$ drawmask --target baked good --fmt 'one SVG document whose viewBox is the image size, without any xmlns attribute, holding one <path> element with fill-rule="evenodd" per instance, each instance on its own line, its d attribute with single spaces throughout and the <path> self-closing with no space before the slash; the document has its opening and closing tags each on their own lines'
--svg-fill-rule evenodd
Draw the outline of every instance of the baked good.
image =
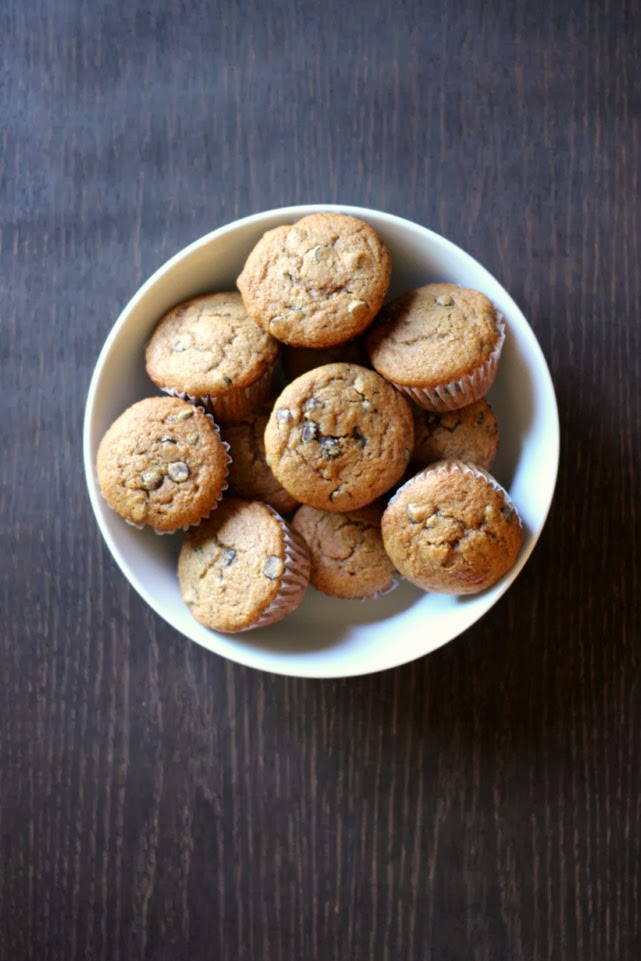
<svg viewBox="0 0 641 961">
<path fill-rule="evenodd" d="M 483 398 L 470 405 L 455 410 L 440 413 L 426 410 L 416 405 L 412 405 L 414 419 L 415 439 L 412 461 L 423 467 L 439 460 L 448 459 L 455 459 L 473 463 L 482 468 L 487 469 L 491 466 L 496 454 L 499 436 L 496 418 L 492 409 L 488 402 Z"/>
<path fill-rule="evenodd" d="M 368 349 L 373 368 L 425 409 L 438 411 L 452 410 L 472 403 L 485 395 L 494 380 L 505 335 L 503 322 L 491 301 L 481 292 L 447 283 L 434 283 L 413 290 L 392 301 L 381 310 L 367 337 Z"/>
<path fill-rule="evenodd" d="M 395 566 L 411 582 L 424 590 L 450 594 L 476 593 L 494 584 L 513 566 L 522 542 L 523 530 L 518 514 L 507 493 L 490 474 L 472 465 L 450 460 L 438 462 L 406 482 L 389 502 L 382 519 L 382 532 L 385 548 Z"/>
<path fill-rule="evenodd" d="M 303 598 L 309 580 L 309 561 L 305 544 L 277 513 L 266 504 L 226 497 L 211 517 L 186 535 L 178 560 L 178 577 L 182 597 L 196 619 L 205 626 L 223 632 L 237 632 L 268 625 L 282 619 L 294 610 Z"/>
<path fill-rule="evenodd" d="M 279 350 L 278 342 L 253 322 L 246 312 L 239 293 L 234 291 L 201 295 L 179 304 L 166 313 L 155 328 L 146 350 L 146 369 L 151 380 L 162 389 L 202 404 L 215 413 L 216 421 L 222 422 L 241 418 L 253 410 L 269 396 Z"/>
<path fill-rule="evenodd" d="M 255 322 L 279 340 L 295 346 L 326 347 L 345 341 L 364 330 L 380 309 L 389 285 L 391 270 L 389 254 L 378 234 L 369 225 L 354 217 L 334 212 L 324 212 L 308 215 L 292 225 L 279 226 L 265 233 L 250 253 L 237 281 L 246 309 Z"/>
<path fill-rule="evenodd" d="M 304 505 L 297 510 L 292 520 L 292 525 L 303 537 L 308 547 L 310 556 L 310 582 L 314 588 L 330 596 L 341 598 L 366 598 L 390 591 L 395 585 L 393 565 L 384 549 L 381 533 L 381 507 L 369 505 L 358 510 L 341 513 L 330 512 Z"/>
<path fill-rule="evenodd" d="M 222 431 L 223 439 L 229 444 L 231 459 L 229 474 L 229 493 L 248 500 L 260 500 L 270 505 L 281 514 L 286 514 L 292 511 L 298 506 L 298 502 L 279 482 L 266 462 L 264 434 L 270 411 L 263 411 L 236 422 L 224 425 Z"/>
<path fill-rule="evenodd" d="M 124 411 L 109 428 L 99 446 L 97 458 L 97 474 L 100 488 L 109 505 L 126 520 L 136 525 L 149 525 L 159 532 L 168 532 L 197 523 L 215 507 L 226 487 L 229 459 L 227 450 L 211 417 L 182 399 L 170 397 L 152 397 L 139 401 Z"/>
<path fill-rule="evenodd" d="M 408 463 L 413 445 L 413 423 L 408 401 L 375 372 L 357 365 L 337 363 L 313 369 L 289 384 L 276 400 L 265 431 L 265 444 L 267 460 L 277 479 L 300 502 L 326 510 L 343 512 L 364 506 L 389 489 L 402 475 Z"/>
</svg>

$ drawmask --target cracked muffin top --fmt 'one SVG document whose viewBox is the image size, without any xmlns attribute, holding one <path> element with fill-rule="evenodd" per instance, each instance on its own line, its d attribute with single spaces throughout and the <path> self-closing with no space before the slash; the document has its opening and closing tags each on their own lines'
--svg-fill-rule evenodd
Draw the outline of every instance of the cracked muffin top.
<svg viewBox="0 0 641 961">
<path fill-rule="evenodd" d="M 306 216 L 293 225 L 280 226 L 265 233 L 251 252 L 237 281 L 246 309 L 254 321 L 279 340 L 290 345 L 304 347 L 327 347 L 343 342 L 364 330 L 381 308 L 390 282 L 391 264 L 389 253 L 378 235 L 368 224 L 348 215 L 328 212 Z"/>
<path fill-rule="evenodd" d="M 292 521 L 292 525 L 303 537 L 309 549 L 311 565 L 310 582 L 316 589 L 328 595 L 341 598 L 367 598 L 379 593 L 389 591 L 394 585 L 394 568 L 384 549 L 381 532 L 381 508 L 374 505 L 343 513 L 332 513 L 304 505 L 299 508 Z"/>
<path fill-rule="evenodd" d="M 465 407 L 440 413 L 431 411 L 412 405 L 414 419 L 415 439 L 412 461 L 422 467 L 440 460 L 453 459 L 472 463 L 486 470 L 490 467 L 496 454 L 498 443 L 498 428 L 496 418 L 492 409 L 484 398 Z"/>
<path fill-rule="evenodd" d="M 196 619 L 207 627 L 226 632 L 238 632 L 278 621 L 293 611 L 302 599 L 309 581 L 309 562 L 306 546 L 279 515 L 267 505 L 257 501 L 250 502 L 227 496 L 213 515 L 186 535 L 178 561 L 178 577 L 182 597 Z"/>
<path fill-rule="evenodd" d="M 276 340 L 254 323 L 248 315 L 238 292 L 223 292 L 198 296 L 177 305 L 163 316 L 153 333 L 146 350 L 146 369 L 151 380 L 161 388 L 167 388 L 198 397 L 218 397 L 253 384 L 276 363 L 280 347 Z"/>
<path fill-rule="evenodd" d="M 411 582 L 424 590 L 448 594 L 476 593 L 493 585 L 513 566 L 522 542 L 523 532 L 520 519 L 508 495 L 490 474 L 464 462 L 449 460 L 438 462 L 412 478 L 398 490 L 383 513 L 382 532 L 385 549 L 398 570 Z"/>
<path fill-rule="evenodd" d="M 408 386 L 431 386 L 463 376 L 489 356 L 499 339 L 496 308 L 482 292 L 446 283 L 434 283 L 410 291 L 387 304 L 368 334 L 368 349 L 374 368 L 391 381 Z"/>
<path fill-rule="evenodd" d="M 147 524 L 161 532 L 168 532 L 196 523 L 214 508 L 226 485 L 229 459 L 226 448 L 211 421 L 202 411 L 185 401 L 170 397 L 155 397 L 142 400 L 129 407 L 110 427 L 100 443 L 97 458 L 97 476 L 103 496 L 114 510 L 128 521 L 137 525 Z"/>
<path fill-rule="evenodd" d="M 302 503 L 325 510 L 342 512 L 357 509 L 373 501 L 396 483 L 404 472 L 410 458 L 414 436 L 412 416 L 409 404 L 395 389 L 374 371 L 353 364 L 335 363 L 316 368 L 301 376 L 288 385 L 276 400 L 265 430 L 265 446 L 268 463 L 280 484 Z"/>
</svg>

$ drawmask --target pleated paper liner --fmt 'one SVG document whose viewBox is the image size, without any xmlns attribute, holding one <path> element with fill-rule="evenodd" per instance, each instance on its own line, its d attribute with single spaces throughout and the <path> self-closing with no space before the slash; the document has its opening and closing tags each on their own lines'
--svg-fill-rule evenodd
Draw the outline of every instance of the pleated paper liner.
<svg viewBox="0 0 641 961">
<path fill-rule="evenodd" d="M 254 623 L 246 629 L 263 627 L 281 620 L 295 610 L 301 603 L 309 583 L 310 562 L 307 547 L 303 538 L 269 505 L 265 505 L 272 514 L 280 523 L 284 538 L 285 551 L 284 562 L 284 571 L 281 577 L 279 589 L 275 597 Z"/>
<path fill-rule="evenodd" d="M 202 407 L 206 412 L 213 414 L 217 421 L 221 423 L 233 422 L 241 420 L 253 413 L 269 398 L 277 364 L 273 364 L 253 383 L 244 387 L 232 388 L 223 394 L 217 395 L 194 395 L 187 392 L 167 387 L 160 388 L 163 392 Z"/>
<path fill-rule="evenodd" d="M 499 338 L 489 357 L 471 373 L 462 377 L 431 388 L 411 387 L 391 381 L 397 389 L 410 398 L 422 408 L 440 413 L 458 409 L 468 405 L 484 397 L 491 387 L 496 375 L 505 338 L 505 323 L 502 315 L 498 312 L 497 319 Z"/>
</svg>

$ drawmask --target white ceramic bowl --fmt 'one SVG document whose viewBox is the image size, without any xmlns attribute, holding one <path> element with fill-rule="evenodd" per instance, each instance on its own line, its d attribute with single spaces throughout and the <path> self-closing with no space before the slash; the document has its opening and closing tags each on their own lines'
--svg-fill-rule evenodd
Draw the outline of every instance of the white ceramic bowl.
<svg viewBox="0 0 641 961">
<path fill-rule="evenodd" d="M 211 232 L 175 255 L 140 288 L 115 323 L 98 358 L 87 398 L 84 428 L 84 456 L 86 476 L 92 506 L 104 539 L 123 573 L 146 602 L 179 632 L 212 651 L 240 663 L 279 674 L 321 678 L 360 675 L 397 666 L 432 651 L 460 634 L 492 607 L 512 583 L 530 556 L 546 519 L 555 486 L 559 454 L 558 412 L 550 374 L 537 340 L 519 308 L 495 278 L 467 253 L 428 229 L 398 217 L 368 209 L 329 205 L 309 205 L 273 210 L 247 217 Z M 510 492 L 524 522 L 525 540 L 515 566 L 497 585 L 479 595 L 460 597 L 424 593 L 404 582 L 389 595 L 365 602 L 330 599 L 310 588 L 296 613 L 274 626 L 234 635 L 216 633 L 197 623 L 181 599 L 175 571 L 181 536 L 160 537 L 151 530 L 135 530 L 108 508 L 100 493 L 95 468 L 97 449 L 102 435 L 123 410 L 138 399 L 158 393 L 144 371 L 144 345 L 161 315 L 176 303 L 202 292 L 231 289 L 251 248 L 266 230 L 319 210 L 336 210 L 364 219 L 380 233 L 390 252 L 393 266 L 390 297 L 431 281 L 447 281 L 481 290 L 491 298 L 506 318 L 507 334 L 499 370 L 489 398 L 497 416 L 500 431 L 499 454 L 491 471 Z"/>
</svg>

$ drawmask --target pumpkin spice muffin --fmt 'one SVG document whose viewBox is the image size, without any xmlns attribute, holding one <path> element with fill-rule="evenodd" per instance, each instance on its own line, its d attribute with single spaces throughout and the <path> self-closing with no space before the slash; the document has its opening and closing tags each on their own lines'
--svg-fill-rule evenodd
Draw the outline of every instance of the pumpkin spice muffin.
<svg viewBox="0 0 641 961">
<path fill-rule="evenodd" d="M 415 431 L 415 440 L 412 461 L 423 467 L 440 460 L 453 459 L 469 462 L 487 470 L 491 465 L 496 455 L 499 434 L 496 419 L 492 409 L 484 398 L 472 404 L 454 411 L 440 413 L 434 412 L 412 405 Z"/>
<path fill-rule="evenodd" d="M 378 372 L 425 409 L 439 411 L 451 410 L 471 404 L 485 395 L 494 380 L 505 335 L 504 323 L 490 300 L 481 292 L 447 283 L 428 285 L 406 293 L 384 307 L 368 334 L 368 348 L 371 362 Z"/>
<path fill-rule="evenodd" d="M 279 352 L 279 343 L 254 323 L 247 314 L 238 291 L 203 295 L 183 302 L 166 313 L 155 329 L 146 350 L 146 370 L 152 381 L 162 389 L 200 403 L 215 412 L 216 419 L 220 422 L 241 418 L 250 412 L 268 396 Z"/>
<path fill-rule="evenodd" d="M 523 531 L 518 514 L 508 495 L 492 476 L 474 466 L 457 461 L 441 461 L 418 474 L 400 488 L 385 509 L 382 520 L 382 532 L 385 548 L 393 563 L 407 580 L 426 591 L 449 594 L 477 593 L 493 585 L 513 566 L 522 543 Z"/>
<path fill-rule="evenodd" d="M 367 224 L 354 217 L 338 213 L 326 212 L 308 215 L 293 225 L 279 226 L 265 233 L 251 252 L 237 281 L 246 309 L 255 322 L 280 341 L 294 346 L 327 347 L 345 341 L 363 331 L 379 311 L 389 286 L 391 267 L 389 254 L 378 234 Z"/>
<path fill-rule="evenodd" d="M 223 632 L 237 632 L 268 625 L 284 618 L 299 605 L 307 588 L 309 577 L 309 560 L 305 543 L 271 507 L 259 502 L 250 502 L 235 498 L 225 498 L 216 512 L 207 520 L 186 535 L 178 561 L 178 577 L 182 597 L 196 619 L 205 626 Z"/>
<path fill-rule="evenodd" d="M 111 426 L 100 443 L 97 458 L 97 475 L 102 494 L 113 509 L 128 521 L 136 525 L 149 525 L 159 532 L 167 533 L 197 523 L 215 507 L 227 485 L 229 456 L 212 419 L 201 410 L 178 398 L 155 397 L 142 400 L 129 407 Z"/>
<path fill-rule="evenodd" d="M 371 502 L 391 487 L 402 475 L 409 461 L 414 439 L 413 424 L 409 403 L 388 383 L 375 372 L 357 365 L 336 363 L 313 369 L 288 385 L 276 400 L 265 431 L 267 461 L 279 482 L 302 503 L 325 510 L 342 512 L 357 509 Z"/>
<path fill-rule="evenodd" d="M 265 502 L 283 515 L 292 511 L 298 506 L 298 502 L 279 482 L 266 462 L 264 434 L 270 412 L 264 411 L 232 424 L 225 425 L 222 431 L 223 439 L 229 444 L 231 459 L 229 475 L 229 492 L 247 500 L 257 500 Z"/>
<path fill-rule="evenodd" d="M 309 549 L 311 565 L 310 582 L 316 589 L 330 596 L 341 598 L 366 598 L 390 591 L 395 585 L 393 566 L 383 546 L 381 531 L 382 510 L 378 506 L 370 505 L 360 509 L 339 514 L 320 510 L 304 505 L 299 508 L 292 521 L 292 525 L 303 537 Z"/>
</svg>

